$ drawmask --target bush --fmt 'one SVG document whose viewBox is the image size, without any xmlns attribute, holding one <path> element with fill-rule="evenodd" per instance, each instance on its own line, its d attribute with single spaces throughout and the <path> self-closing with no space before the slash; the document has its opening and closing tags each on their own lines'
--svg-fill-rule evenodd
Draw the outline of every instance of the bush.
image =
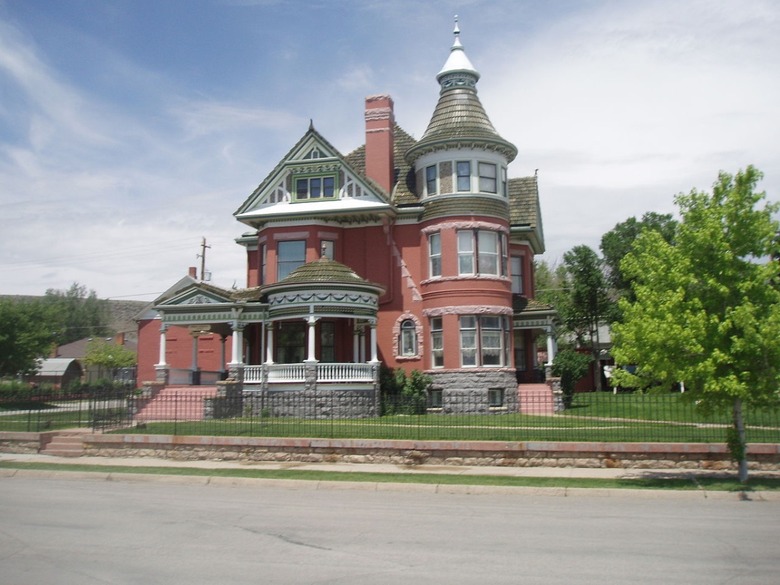
<svg viewBox="0 0 780 585">
<path fill-rule="evenodd" d="M 578 380 L 588 373 L 591 360 L 590 356 L 580 353 L 570 349 L 564 349 L 557 354 L 553 361 L 552 374 L 561 377 L 561 387 L 563 394 L 564 407 L 567 408 L 571 407 L 573 398 L 575 385 Z"/>
<path fill-rule="evenodd" d="M 382 402 L 382 415 L 403 414 L 425 414 L 427 406 L 428 389 L 431 383 L 431 378 L 418 370 L 413 370 L 408 377 L 402 368 L 394 369 L 383 367 L 380 373 L 380 383 Z"/>
</svg>

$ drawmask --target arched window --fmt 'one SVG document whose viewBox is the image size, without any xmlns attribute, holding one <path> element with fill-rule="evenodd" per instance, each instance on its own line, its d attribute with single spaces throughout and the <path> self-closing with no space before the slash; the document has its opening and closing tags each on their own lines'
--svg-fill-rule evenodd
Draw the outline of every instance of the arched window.
<svg viewBox="0 0 780 585">
<path fill-rule="evenodd" d="M 418 354 L 417 347 L 417 340 L 416 325 L 414 321 L 410 319 L 405 319 L 401 324 L 400 328 L 399 353 L 400 356 L 415 356 Z"/>
</svg>

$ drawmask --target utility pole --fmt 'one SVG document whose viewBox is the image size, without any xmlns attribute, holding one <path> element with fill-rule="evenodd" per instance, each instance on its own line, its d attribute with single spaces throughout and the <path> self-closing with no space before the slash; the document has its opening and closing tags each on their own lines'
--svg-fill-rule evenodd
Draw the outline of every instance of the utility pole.
<svg viewBox="0 0 780 585">
<path fill-rule="evenodd" d="M 201 254 L 195 256 L 201 258 L 200 280 L 203 281 L 205 280 L 205 269 L 206 249 L 212 247 L 206 244 L 206 238 L 202 236 L 201 249 Z"/>
</svg>

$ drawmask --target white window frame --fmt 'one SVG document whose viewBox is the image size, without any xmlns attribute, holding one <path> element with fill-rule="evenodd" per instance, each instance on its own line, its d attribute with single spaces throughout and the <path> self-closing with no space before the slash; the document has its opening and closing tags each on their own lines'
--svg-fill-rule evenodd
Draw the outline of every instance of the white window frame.
<svg viewBox="0 0 780 585">
<path fill-rule="evenodd" d="M 472 162 L 469 160 L 457 160 L 454 165 L 455 181 L 455 187 L 457 192 L 472 192 Z M 465 165 L 468 170 L 468 174 L 461 173 L 461 165 Z M 468 185 L 464 184 L 467 180 Z"/>
<path fill-rule="evenodd" d="M 425 167 L 425 171 L 426 191 L 427 195 L 434 195 L 438 193 L 438 164 L 433 164 Z"/>
<path fill-rule="evenodd" d="M 430 319 L 431 337 L 431 361 L 432 368 L 440 368 L 444 367 L 443 345 L 444 338 L 443 335 L 443 321 L 441 317 L 434 317 Z"/>
<path fill-rule="evenodd" d="M 478 174 L 478 178 L 479 192 L 497 194 L 498 192 L 498 164 L 487 162 L 477 162 Z M 485 171 L 488 171 L 492 169 L 492 177 L 489 173 L 485 175 Z"/>
<path fill-rule="evenodd" d="M 399 356 L 404 357 L 410 357 L 417 356 L 418 354 L 417 327 L 415 321 L 411 319 L 405 319 L 400 323 L 399 341 L 398 345 L 399 349 Z"/>
<path fill-rule="evenodd" d="M 280 281 L 306 262 L 306 240 L 281 240 L 277 242 L 277 255 L 276 259 L 277 269 L 277 282 Z M 296 256 L 293 260 L 282 260 L 282 249 L 287 247 L 291 244 L 303 244 L 303 258 L 301 259 Z"/>
<path fill-rule="evenodd" d="M 506 318 L 499 315 L 461 315 L 459 319 L 461 367 L 502 367 L 506 365 L 507 359 L 508 327 Z"/>
<path fill-rule="evenodd" d="M 429 274 L 430 278 L 442 276 L 441 234 L 438 231 L 435 233 L 431 233 L 428 238 L 429 248 Z"/>
</svg>

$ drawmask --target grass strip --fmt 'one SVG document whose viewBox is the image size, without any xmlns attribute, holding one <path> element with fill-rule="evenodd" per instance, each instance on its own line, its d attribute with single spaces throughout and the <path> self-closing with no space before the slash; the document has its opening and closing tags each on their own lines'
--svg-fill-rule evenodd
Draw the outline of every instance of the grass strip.
<svg viewBox="0 0 780 585">
<path fill-rule="evenodd" d="M 312 470 L 276 470 L 249 468 L 214 468 L 105 465 L 1 461 L 0 468 L 82 472 L 139 474 L 178 476 L 255 478 L 271 479 L 381 483 L 459 485 L 525 487 L 578 488 L 727 491 L 731 492 L 780 491 L 780 478 L 753 478 L 746 488 L 737 479 L 712 477 L 670 478 L 627 478 L 623 479 L 536 477 L 513 477 L 489 475 L 463 475 L 420 473 L 345 472 Z"/>
</svg>

